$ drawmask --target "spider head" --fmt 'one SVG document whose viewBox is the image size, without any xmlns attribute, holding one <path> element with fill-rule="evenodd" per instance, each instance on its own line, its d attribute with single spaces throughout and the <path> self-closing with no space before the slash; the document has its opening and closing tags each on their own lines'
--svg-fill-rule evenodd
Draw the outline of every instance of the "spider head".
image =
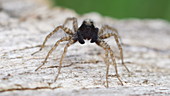
<svg viewBox="0 0 170 96">
<path fill-rule="evenodd" d="M 89 27 L 93 27 L 94 25 L 93 21 L 91 19 L 87 19 L 83 21 L 83 25 Z"/>
</svg>

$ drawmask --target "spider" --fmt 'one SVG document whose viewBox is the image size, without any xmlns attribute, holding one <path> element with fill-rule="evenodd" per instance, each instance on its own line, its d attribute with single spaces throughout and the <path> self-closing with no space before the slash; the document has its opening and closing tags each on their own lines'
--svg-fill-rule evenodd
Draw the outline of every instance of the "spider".
<svg viewBox="0 0 170 96">
<path fill-rule="evenodd" d="M 34 71 L 36 71 L 42 67 L 46 62 L 49 56 L 56 48 L 61 42 L 68 41 L 68 42 L 64 48 L 64 51 L 60 59 L 58 70 L 58 72 L 54 80 L 54 82 L 58 79 L 61 69 L 64 56 L 65 57 L 68 47 L 72 45 L 78 41 L 81 44 L 85 44 L 85 41 L 83 40 L 90 40 L 91 43 L 95 43 L 99 46 L 103 48 L 105 51 L 105 57 L 104 61 L 106 64 L 106 86 L 107 88 L 109 86 L 108 81 L 108 76 L 110 64 L 109 59 L 109 54 L 113 65 L 114 65 L 115 70 L 116 74 L 115 76 L 117 77 L 121 84 L 122 86 L 123 84 L 123 83 L 118 73 L 116 60 L 115 59 L 114 53 L 110 47 L 104 40 L 105 39 L 110 37 L 113 36 L 116 42 L 120 52 L 121 61 L 123 65 L 129 73 L 129 70 L 124 63 L 123 52 L 122 47 L 120 41 L 120 36 L 118 35 L 118 31 L 114 28 L 111 27 L 107 25 L 105 25 L 100 29 L 94 26 L 94 22 L 92 20 L 88 19 L 87 19 L 83 21 L 81 26 L 79 28 L 78 25 L 77 18 L 73 17 L 66 19 L 63 25 L 56 27 L 52 32 L 47 35 L 44 41 L 39 50 L 33 53 L 32 55 L 36 54 L 37 53 L 42 50 L 45 46 L 45 44 L 50 37 L 60 29 L 61 29 L 69 36 L 66 36 L 57 41 L 55 44 L 48 53 L 45 59 L 41 65 Z M 74 22 L 73 23 L 73 27 L 74 31 L 64 26 L 70 21 Z M 111 31 L 111 33 L 104 33 L 104 32 L 106 29 Z"/>
</svg>

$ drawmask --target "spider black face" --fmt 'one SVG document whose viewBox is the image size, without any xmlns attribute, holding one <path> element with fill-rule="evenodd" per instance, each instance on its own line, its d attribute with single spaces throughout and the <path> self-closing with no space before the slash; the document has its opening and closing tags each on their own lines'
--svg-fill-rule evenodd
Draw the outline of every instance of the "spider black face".
<svg viewBox="0 0 170 96">
<path fill-rule="evenodd" d="M 84 39 L 91 40 L 90 42 L 93 43 L 97 41 L 98 39 L 98 28 L 95 27 L 92 20 L 86 19 L 88 20 L 84 20 L 82 24 L 78 29 L 77 34 L 77 38 L 76 39 L 80 42 L 78 43 L 84 44 L 85 43 Z"/>
</svg>

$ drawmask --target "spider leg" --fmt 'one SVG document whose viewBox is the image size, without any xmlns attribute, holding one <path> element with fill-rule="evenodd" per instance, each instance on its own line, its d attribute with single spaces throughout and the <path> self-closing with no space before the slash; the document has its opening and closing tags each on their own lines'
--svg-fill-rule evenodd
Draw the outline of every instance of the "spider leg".
<svg viewBox="0 0 170 96">
<path fill-rule="evenodd" d="M 73 17 L 71 18 L 67 18 L 64 23 L 63 26 L 65 26 L 69 21 L 73 21 L 73 24 L 74 32 L 77 32 L 78 28 L 78 25 L 77 18 Z"/>
<path fill-rule="evenodd" d="M 110 50 L 111 59 L 112 59 L 115 69 L 116 73 L 116 75 L 121 84 L 122 86 L 123 84 L 123 82 L 122 82 L 118 73 L 116 59 L 115 61 L 115 57 L 112 50 Z"/>
<path fill-rule="evenodd" d="M 110 29 L 114 32 L 116 33 L 108 33 L 104 34 L 99 37 L 100 39 L 104 39 L 108 38 L 112 36 L 114 36 L 116 42 L 118 46 L 120 52 L 121 60 L 122 64 L 128 72 L 130 72 L 126 65 L 125 66 L 123 55 L 123 51 L 120 41 L 120 36 L 119 36 L 117 31 L 113 31 L 117 29 L 112 28 L 114 29 L 111 29 L 111 27 L 107 26 L 104 27 Z"/>
<path fill-rule="evenodd" d="M 75 42 L 78 41 L 73 39 L 69 41 L 64 48 L 64 51 L 61 57 L 59 65 L 58 70 L 57 76 L 55 77 L 54 82 L 57 80 L 61 70 L 62 64 L 62 62 L 66 54 L 68 47 L 75 43 Z"/>
<path fill-rule="evenodd" d="M 107 25 L 105 25 L 101 27 L 99 31 L 99 36 L 101 36 L 104 32 L 107 28 L 108 29 L 112 31 L 117 33 L 118 35 L 118 32 L 116 28 L 111 27 Z"/>
<path fill-rule="evenodd" d="M 108 77 L 110 64 L 108 56 L 108 50 L 105 50 L 105 57 L 103 58 L 106 65 L 106 85 L 107 89 L 109 86 L 108 81 Z"/>
<path fill-rule="evenodd" d="M 106 64 L 106 87 L 108 88 L 109 87 L 108 80 L 109 69 L 110 65 L 108 57 L 108 49 L 105 53 L 105 60 L 104 60 Z"/>
<path fill-rule="evenodd" d="M 101 47 L 106 51 L 108 50 L 110 53 L 111 58 L 114 66 L 115 68 L 116 75 L 122 86 L 123 84 L 123 82 L 122 82 L 118 73 L 117 66 L 114 54 L 109 45 L 104 41 L 98 40 L 96 43 L 97 45 Z M 107 69 L 106 74 L 107 74 L 106 77 L 106 79 L 107 77 L 106 82 L 108 78 L 108 72 L 107 71 L 109 71 L 109 66 L 107 66 Z"/>
<path fill-rule="evenodd" d="M 42 67 L 46 62 L 49 56 L 56 48 L 60 43 L 60 42 L 67 41 L 71 40 L 71 36 L 67 36 L 69 37 L 64 37 L 57 41 L 53 47 L 51 49 L 46 56 L 46 57 L 42 64 L 37 68 L 36 68 L 35 72 L 36 71 Z"/>
<path fill-rule="evenodd" d="M 48 38 L 49 38 L 60 29 L 64 30 L 64 32 L 70 35 L 73 35 L 73 33 L 69 28 L 61 26 L 59 26 L 55 28 L 52 32 L 48 34 L 43 42 L 43 43 L 38 51 L 35 52 L 30 55 L 33 55 L 39 52 L 45 47 L 45 43 L 47 42 Z"/>
</svg>

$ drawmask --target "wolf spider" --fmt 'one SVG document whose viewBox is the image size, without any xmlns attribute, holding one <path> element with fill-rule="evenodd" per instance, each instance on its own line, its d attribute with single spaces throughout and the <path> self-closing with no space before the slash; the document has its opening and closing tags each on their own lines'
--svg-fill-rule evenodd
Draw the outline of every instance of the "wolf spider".
<svg viewBox="0 0 170 96">
<path fill-rule="evenodd" d="M 116 74 L 116 75 L 122 86 L 123 84 L 123 82 L 122 82 L 118 73 L 116 59 L 115 61 L 115 56 L 110 46 L 103 40 L 112 36 L 113 36 L 116 42 L 120 52 L 121 61 L 123 65 L 126 69 L 129 73 L 129 71 L 125 64 L 124 65 L 123 51 L 119 40 L 120 38 L 116 29 L 111 27 L 107 25 L 104 26 L 100 29 L 94 26 L 93 21 L 89 19 L 84 20 L 81 26 L 79 28 L 78 25 L 77 18 L 73 17 L 74 18 L 67 18 L 62 26 L 59 26 L 54 29 L 51 33 L 47 35 L 40 49 L 32 54 L 33 55 L 42 50 L 45 46 L 46 41 L 55 33 L 60 29 L 62 29 L 65 33 L 69 35 L 69 36 L 64 37 L 57 41 L 55 44 L 48 53 L 45 59 L 41 65 L 34 71 L 36 71 L 39 69 L 46 63 L 47 59 L 49 56 L 56 48 L 60 43 L 64 41 L 68 41 L 68 42 L 64 48 L 64 51 L 61 57 L 58 69 L 58 73 L 54 81 L 56 81 L 57 80 L 61 70 L 63 59 L 65 57 L 68 47 L 77 42 L 77 40 L 80 44 L 84 44 L 86 39 L 89 40 L 90 40 L 91 43 L 95 43 L 99 46 L 103 48 L 105 51 L 105 58 L 104 62 L 106 63 L 106 87 L 108 87 L 109 86 L 108 81 L 108 76 L 110 63 L 109 60 L 109 54 L 112 61 L 112 63 L 114 66 Z M 74 31 L 64 26 L 70 21 L 73 21 L 73 27 Z M 106 29 L 111 31 L 111 33 L 104 33 L 104 32 Z"/>
</svg>

